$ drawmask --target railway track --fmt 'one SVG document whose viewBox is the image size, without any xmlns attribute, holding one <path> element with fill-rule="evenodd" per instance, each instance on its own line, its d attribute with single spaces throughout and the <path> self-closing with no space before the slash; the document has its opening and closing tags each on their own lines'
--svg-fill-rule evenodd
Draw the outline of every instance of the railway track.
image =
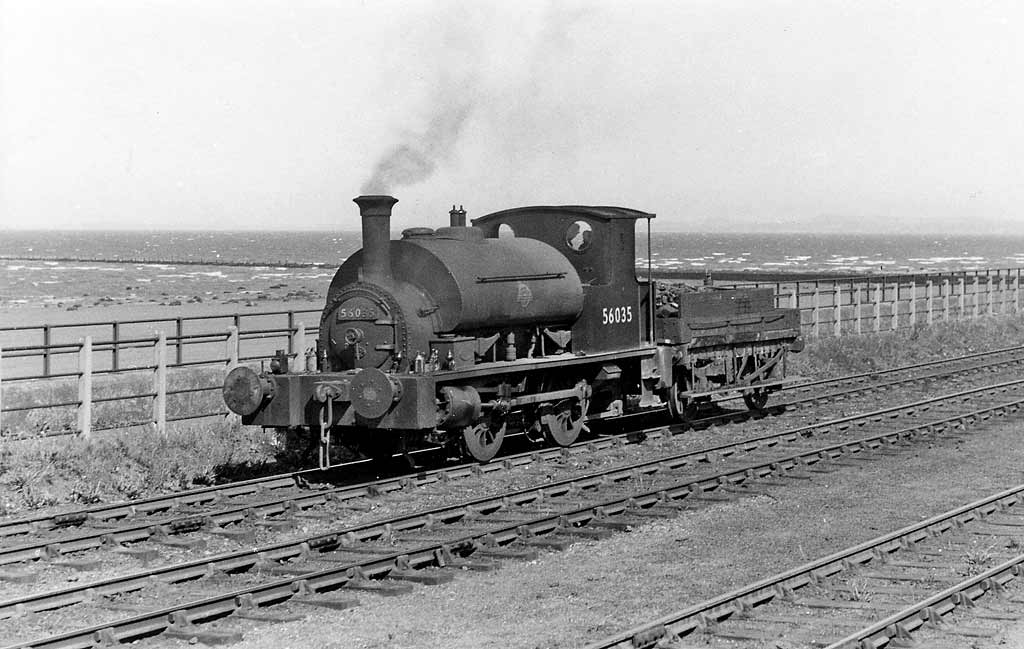
<svg viewBox="0 0 1024 649">
<path fill-rule="evenodd" d="M 64 557 L 101 548 L 112 543 L 133 544 L 150 541 L 164 547 L 181 546 L 173 537 L 201 529 L 207 531 L 207 547 L 226 547 L 222 541 L 254 545 L 285 526 L 266 520 L 291 514 L 329 516 L 351 519 L 373 509 L 367 499 L 429 485 L 446 484 L 456 480 L 468 480 L 489 474 L 531 470 L 531 466 L 605 453 L 607 461 L 622 463 L 621 446 L 629 439 L 669 440 L 675 431 L 671 428 L 659 427 L 597 439 L 569 449 L 548 449 L 507 456 L 502 462 L 485 465 L 463 465 L 341 487 L 312 486 L 305 477 L 317 474 L 311 471 L 197 490 L 81 512 L 17 522 L 8 528 L 7 543 L 0 543 L 0 567 L 8 566 L 7 572 L 0 571 L 0 580 L 30 582 L 36 577 L 34 571 L 10 566 L 47 560 L 72 569 L 99 567 L 95 562 L 69 561 Z M 733 454 L 793 435 L 816 435 L 816 431 L 827 430 L 834 424 L 832 420 L 749 439 L 744 436 L 735 441 L 668 455 L 656 449 L 648 463 L 687 457 L 709 457 L 715 454 Z M 903 403 L 880 412 L 892 417 L 907 409 Z M 703 426 L 733 417 L 728 414 L 705 418 Z M 150 561 L 157 558 L 151 549 L 140 555 Z M 487 487 L 478 484 L 471 489 L 487 492 Z M 923 404 L 935 403 L 934 399 L 916 403 Z M 32 540 L 24 541 L 29 532 Z M 22 532 L 18 537 L 9 532 Z"/>
<path fill-rule="evenodd" d="M 174 534 L 178 528 L 176 521 L 195 513 L 196 508 L 233 502 L 247 507 L 269 499 L 280 504 L 307 494 L 319 485 L 334 482 L 343 472 L 369 465 L 368 459 L 345 464 L 330 472 L 312 469 L 242 481 L 120 503 L 103 504 L 66 512 L 0 521 L 0 548 L 9 544 L 11 538 L 32 534 L 42 546 L 54 542 L 69 530 L 95 528 L 100 535 L 109 533 L 111 526 L 125 520 L 163 526 L 161 533 Z M 865 393 L 882 392 L 944 380 L 951 384 L 961 383 L 982 374 L 992 373 L 1024 363 L 1024 347 L 1013 347 L 964 356 L 797 384 L 783 393 L 793 395 L 767 409 L 767 413 L 778 413 L 832 401 L 849 400 Z M 684 430 L 689 426 L 701 428 L 752 417 L 750 412 L 743 410 L 705 415 L 687 425 L 677 424 L 615 434 L 577 444 L 567 449 L 543 449 L 511 454 L 490 465 L 464 464 L 439 468 L 353 486 L 353 497 L 383 493 L 527 465 L 535 462 L 564 460 L 567 454 L 588 453 L 614 447 L 617 443 L 661 439 Z M 0 550 L 0 566 L 8 562 Z M 174 516 L 177 511 L 186 515 Z"/>
<path fill-rule="evenodd" d="M 928 634 L 928 646 L 964 646 L 966 640 L 995 636 L 1006 623 L 1024 619 L 1024 593 L 1016 578 L 1024 574 L 1024 485 L 1020 485 L 915 524 L 650 621 L 588 645 L 587 649 L 635 649 L 696 646 L 761 647 L 784 641 L 790 646 L 826 647 L 830 649 L 872 649 L 911 646 L 915 634 Z"/>
<path fill-rule="evenodd" d="M 723 446 L 604 469 L 551 482 L 546 475 L 539 484 L 428 508 L 414 507 L 396 515 L 262 545 L 196 557 L 186 545 L 205 538 L 202 524 L 177 538 L 180 557 L 155 567 L 39 592 L 28 592 L 0 603 L 0 631 L 18 647 L 82 647 L 163 633 L 176 637 L 223 643 L 237 638 L 257 620 L 269 621 L 298 616 L 310 606 L 341 608 L 355 605 L 358 592 L 394 594 L 408 591 L 413 583 L 437 583 L 451 579 L 455 570 L 490 570 L 504 561 L 530 557 L 540 548 L 563 548 L 582 538 L 600 537 L 709 502 L 759 493 L 786 478 L 805 479 L 817 472 L 831 472 L 873 457 L 897 454 L 917 440 L 956 436 L 991 419 L 1018 412 L 1024 402 L 1024 380 L 1016 380 L 854 415 Z M 123 560 L 128 546 L 111 536 L 101 550 Z M 305 509 L 287 509 L 276 521 L 290 526 Z M 337 514 L 321 510 L 312 516 L 327 514 L 326 525 Z M 138 542 L 136 550 L 150 550 L 145 542 Z"/>
</svg>

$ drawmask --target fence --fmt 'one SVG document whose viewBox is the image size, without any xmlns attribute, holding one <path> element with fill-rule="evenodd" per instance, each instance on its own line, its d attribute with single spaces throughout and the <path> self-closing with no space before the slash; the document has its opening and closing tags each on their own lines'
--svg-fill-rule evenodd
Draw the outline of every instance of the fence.
<svg viewBox="0 0 1024 649">
<path fill-rule="evenodd" d="M 896 330 L 900 328 L 933 324 L 937 322 L 999 314 L 1021 313 L 1021 268 L 939 274 L 872 277 L 784 282 L 734 284 L 740 287 L 770 287 L 774 289 L 776 306 L 800 309 L 802 328 L 805 334 L 816 337 L 845 335 Z"/>
<path fill-rule="evenodd" d="M 113 373 L 140 368 L 149 362 L 154 329 L 165 332 L 168 342 L 171 368 L 206 364 L 219 357 L 228 327 L 233 325 L 239 333 L 241 361 L 251 361 L 270 357 L 278 347 L 295 354 L 292 342 L 298 320 L 318 322 L 320 310 L 295 310 L 189 317 L 25 326 L 0 327 L 0 345 L 4 345 L 7 378 L 27 379 L 73 377 L 78 373 L 77 357 L 81 340 L 87 336 L 93 338 L 94 372 L 98 374 Z"/>
<path fill-rule="evenodd" d="M 228 414 L 219 397 L 224 374 L 237 364 L 267 359 L 278 349 L 284 349 L 302 363 L 308 335 L 319 331 L 298 321 L 300 316 L 319 318 L 319 311 L 308 310 L 190 318 L 0 328 L 0 334 L 42 335 L 43 345 L 0 345 L 0 434 L 26 422 L 33 413 L 56 410 L 66 414 L 55 421 L 27 421 L 31 428 L 48 428 L 52 434 L 76 432 L 88 437 L 94 430 L 148 425 L 163 433 L 168 422 Z M 966 273 L 748 284 L 742 286 L 774 287 L 777 306 L 799 308 L 804 333 L 811 336 L 837 336 L 887 331 L 951 320 L 1021 312 L 1021 268 L 972 274 Z M 168 322 L 174 334 L 158 331 L 150 337 L 137 334 L 138 327 Z M 56 332 L 85 334 L 76 342 L 54 342 Z"/>
<path fill-rule="evenodd" d="M 170 348 L 169 337 L 161 331 L 151 338 L 134 340 L 133 345 L 148 344 L 151 362 L 98 377 L 95 367 L 97 348 L 91 336 L 86 336 L 74 345 L 77 367 L 76 372 L 63 372 L 59 378 L 44 382 L 34 379 L 10 379 L 4 375 L 8 353 L 0 346 L 0 432 L 15 429 L 26 424 L 39 426 L 39 421 L 24 421 L 25 413 L 46 412 L 50 415 L 45 433 L 56 435 L 74 432 L 89 438 L 94 430 L 150 425 L 159 433 L 165 433 L 168 422 L 203 418 L 219 415 L 230 416 L 219 397 L 225 373 L 248 359 L 241 355 L 242 334 L 233 324 L 222 336 L 224 356 L 202 362 L 182 363 L 176 367 L 168 362 Z M 307 327 L 299 321 L 290 333 L 288 349 L 307 350 Z M 293 361 L 298 365 L 306 361 L 299 352 Z M 11 395 L 22 403 L 11 405 Z"/>
</svg>

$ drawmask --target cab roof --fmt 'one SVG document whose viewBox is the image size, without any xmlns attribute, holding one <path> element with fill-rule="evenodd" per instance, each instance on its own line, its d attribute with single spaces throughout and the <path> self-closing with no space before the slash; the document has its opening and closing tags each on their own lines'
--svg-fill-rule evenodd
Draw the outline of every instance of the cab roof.
<svg viewBox="0 0 1024 649">
<path fill-rule="evenodd" d="M 629 208 L 610 206 L 592 206 L 564 205 L 562 206 L 531 206 L 514 208 L 491 213 L 472 220 L 473 225 L 482 224 L 515 215 L 527 215 L 531 213 L 543 213 L 548 214 L 555 213 L 570 214 L 588 217 L 601 220 L 628 219 L 634 220 L 655 218 L 655 214 Z"/>
</svg>

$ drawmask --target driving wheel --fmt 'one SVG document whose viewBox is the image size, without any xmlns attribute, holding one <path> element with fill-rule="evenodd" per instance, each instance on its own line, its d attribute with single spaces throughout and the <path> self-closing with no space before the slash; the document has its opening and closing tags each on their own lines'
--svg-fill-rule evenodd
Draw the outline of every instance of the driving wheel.
<svg viewBox="0 0 1024 649">
<path fill-rule="evenodd" d="M 482 462 L 487 462 L 494 458 L 500 449 L 504 438 L 507 426 L 504 418 L 496 418 L 486 414 L 480 421 L 464 427 L 462 431 L 463 444 L 467 453 L 476 460 Z"/>
<path fill-rule="evenodd" d="M 549 412 L 541 417 L 541 424 L 545 437 L 550 441 L 560 446 L 568 446 L 575 442 L 584 426 L 586 412 L 589 405 L 589 399 L 563 399 L 552 406 Z"/>
</svg>

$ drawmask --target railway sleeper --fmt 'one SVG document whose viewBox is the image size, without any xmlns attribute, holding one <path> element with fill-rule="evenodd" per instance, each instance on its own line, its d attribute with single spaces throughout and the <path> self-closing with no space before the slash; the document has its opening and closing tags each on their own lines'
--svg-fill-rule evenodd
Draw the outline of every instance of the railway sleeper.
<svg viewBox="0 0 1024 649">
<path fill-rule="evenodd" d="M 240 545 L 247 546 L 256 546 L 257 540 L 255 530 L 251 529 L 230 529 L 217 526 L 207 530 L 208 533 L 226 538 Z"/>
</svg>

